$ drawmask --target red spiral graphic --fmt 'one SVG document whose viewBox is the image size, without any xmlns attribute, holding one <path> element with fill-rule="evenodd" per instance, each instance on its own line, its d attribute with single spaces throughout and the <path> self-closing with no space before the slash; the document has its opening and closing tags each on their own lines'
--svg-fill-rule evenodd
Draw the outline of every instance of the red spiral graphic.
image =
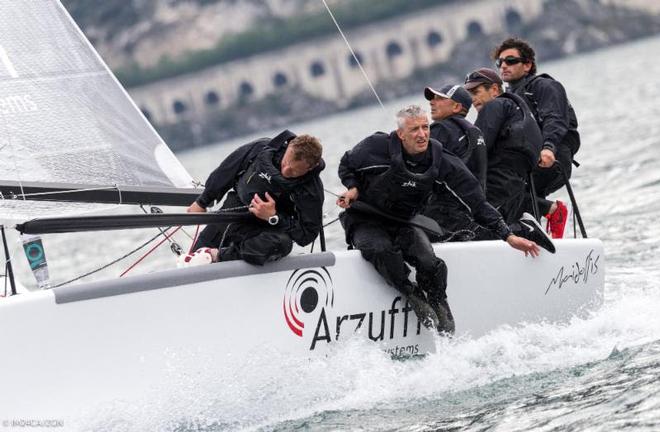
<svg viewBox="0 0 660 432">
<path fill-rule="evenodd" d="M 298 269 L 293 272 L 287 283 L 282 305 L 285 321 L 291 331 L 297 336 L 302 337 L 304 328 L 304 315 L 308 314 L 316 310 L 318 304 L 322 304 L 326 307 L 332 307 L 334 303 L 334 294 L 331 275 L 326 268 L 323 267 L 318 269 Z"/>
</svg>

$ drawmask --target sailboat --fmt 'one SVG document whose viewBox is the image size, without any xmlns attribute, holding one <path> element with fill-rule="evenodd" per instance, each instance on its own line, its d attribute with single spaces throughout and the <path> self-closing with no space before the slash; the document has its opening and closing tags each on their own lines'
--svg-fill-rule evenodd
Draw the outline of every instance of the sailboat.
<svg viewBox="0 0 660 432">
<path fill-rule="evenodd" d="M 357 251 L 324 251 L 289 257 L 260 267 L 237 261 L 190 268 L 174 268 L 141 275 L 30 291 L 0 299 L 0 327 L 2 331 L 0 374 L 0 412 L 11 418 L 75 418 L 78 411 L 114 401 L 144 397 L 166 379 L 171 353 L 206 353 L 218 370 L 267 351 L 304 358 L 324 355 L 351 338 L 362 338 L 398 357 L 435 352 L 439 335 L 421 326 L 406 299 L 386 284 Z M 141 113 L 58 0 L 17 0 L 4 4 L 0 19 L 0 219 L 18 221 L 17 230 L 27 234 L 53 233 L 208 223 L 219 217 L 240 219 L 241 215 L 186 214 L 86 216 L 79 213 L 103 210 L 108 204 L 186 206 L 198 196 L 193 180 Z M 478 337 L 500 326 L 543 321 L 563 321 L 598 306 L 603 299 L 604 253 L 600 240 L 583 238 L 556 241 L 557 254 L 545 253 L 533 261 L 499 241 L 437 244 L 434 251 L 449 265 L 448 296 L 456 319 L 456 334 Z M 5 284 L 14 279 L 7 265 Z"/>
</svg>

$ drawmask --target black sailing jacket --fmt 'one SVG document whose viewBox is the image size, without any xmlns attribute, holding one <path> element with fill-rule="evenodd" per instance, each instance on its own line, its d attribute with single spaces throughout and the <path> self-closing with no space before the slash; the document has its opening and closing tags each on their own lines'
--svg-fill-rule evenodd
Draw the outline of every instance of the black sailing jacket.
<svg viewBox="0 0 660 432">
<path fill-rule="evenodd" d="M 318 166 L 303 176 L 277 185 L 277 189 L 269 190 L 266 182 L 261 183 L 263 189 L 275 197 L 276 207 L 280 220 L 278 226 L 289 234 L 293 241 L 302 246 L 309 244 L 314 240 L 320 231 L 322 224 L 322 208 L 324 197 L 323 185 L 319 175 L 325 167 L 325 163 L 322 159 Z M 264 138 L 253 141 L 240 147 L 229 155 L 210 175 L 206 182 L 204 191 L 196 200 L 199 205 L 206 208 L 214 202 L 220 200 L 241 181 L 246 182 L 245 175 L 251 175 L 251 168 L 260 161 L 259 155 L 268 154 L 273 154 L 273 166 L 278 169 L 289 140 L 297 136 L 288 130 L 271 139 Z M 262 173 L 253 173 L 257 176 Z"/>
<path fill-rule="evenodd" d="M 487 152 L 483 135 L 479 128 L 469 122 L 462 116 L 458 115 L 454 115 L 439 121 L 433 122 L 430 127 L 431 138 L 435 139 L 442 143 L 445 149 L 459 157 L 478 180 L 485 190 L 487 167 Z"/>
<path fill-rule="evenodd" d="M 525 100 L 534 114 L 541 130 L 544 139 L 543 148 L 549 149 L 556 154 L 558 145 L 567 145 L 574 155 L 580 147 L 580 137 L 577 130 L 578 124 L 575 112 L 569 101 L 563 85 L 545 73 L 539 75 L 528 75 L 511 85 L 507 91 L 516 94 Z"/>
<path fill-rule="evenodd" d="M 502 217 L 487 201 L 478 181 L 466 167 L 458 157 L 444 150 L 441 143 L 431 138 L 428 151 L 435 153 L 432 158 L 436 174 L 434 181 L 434 188 L 445 188 L 457 196 L 474 217 L 476 221 L 485 227 L 496 232 L 504 240 L 510 233 L 508 226 L 503 222 Z M 396 144 L 402 152 L 402 144 L 395 131 L 388 135 L 379 133 L 369 136 L 343 155 L 338 169 L 339 177 L 346 188 L 358 187 L 359 195 L 358 199 L 371 203 L 383 201 L 383 196 L 369 196 L 369 184 L 390 169 L 393 161 L 392 144 Z M 429 191 L 425 198 L 418 200 L 417 212 L 421 211 L 426 204 L 428 198 L 433 191 Z"/>
<path fill-rule="evenodd" d="M 541 149 L 542 137 L 539 128 L 524 101 L 519 96 L 508 94 L 503 94 L 485 104 L 480 111 L 475 123 L 483 133 L 488 155 L 488 171 L 502 167 L 514 169 L 522 178 L 526 178 L 528 173 L 537 165 Z"/>
</svg>

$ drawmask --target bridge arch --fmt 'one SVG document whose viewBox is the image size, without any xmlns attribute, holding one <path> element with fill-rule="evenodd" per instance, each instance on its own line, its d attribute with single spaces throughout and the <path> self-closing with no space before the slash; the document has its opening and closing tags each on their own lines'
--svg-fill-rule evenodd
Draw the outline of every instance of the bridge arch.
<svg viewBox="0 0 660 432">
<path fill-rule="evenodd" d="M 316 78 L 325 75 L 325 67 L 321 61 L 314 61 L 310 66 L 310 74 L 314 77 Z"/>
<path fill-rule="evenodd" d="M 427 35 L 426 40 L 427 45 L 431 48 L 435 48 L 443 42 L 443 38 L 441 34 L 434 30 L 430 30 Z"/>
<path fill-rule="evenodd" d="M 172 108 L 175 114 L 180 115 L 186 112 L 188 108 L 186 104 L 182 101 L 178 100 L 175 100 L 172 104 Z"/>
<path fill-rule="evenodd" d="M 513 8 L 509 8 L 506 12 L 505 17 L 505 25 L 508 31 L 512 32 L 519 30 L 523 23 L 523 20 L 520 14 L 517 10 Z"/>
<path fill-rule="evenodd" d="M 217 92 L 213 90 L 208 90 L 204 97 L 204 101 L 207 106 L 214 106 L 218 105 L 220 101 L 220 97 Z"/>
<path fill-rule="evenodd" d="M 286 75 L 282 72 L 278 72 L 272 77 L 273 85 L 277 88 L 279 88 L 284 86 L 288 84 L 288 79 Z"/>
<path fill-rule="evenodd" d="M 473 20 L 468 23 L 467 28 L 467 36 L 468 38 L 472 38 L 482 36 L 484 35 L 483 27 L 482 27 L 481 23 L 475 20 Z"/>
<path fill-rule="evenodd" d="M 244 81 L 240 84 L 239 89 L 239 93 L 240 97 L 244 98 L 252 96 L 254 92 L 254 88 L 252 84 L 248 81 Z"/>
<path fill-rule="evenodd" d="M 395 41 L 391 41 L 387 44 L 386 49 L 386 54 L 389 59 L 392 59 L 402 54 L 403 53 L 403 49 L 399 43 Z"/>
</svg>

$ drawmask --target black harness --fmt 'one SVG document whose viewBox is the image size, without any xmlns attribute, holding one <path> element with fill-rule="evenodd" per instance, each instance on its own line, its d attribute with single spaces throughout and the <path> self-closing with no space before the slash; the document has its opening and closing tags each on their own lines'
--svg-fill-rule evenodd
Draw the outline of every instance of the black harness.
<svg viewBox="0 0 660 432">
<path fill-rule="evenodd" d="M 441 153 L 441 149 L 429 143 L 428 151 L 432 152 L 432 164 L 425 172 L 417 174 L 410 171 L 405 165 L 400 140 L 389 139 L 388 148 L 391 159 L 390 167 L 384 172 L 373 177 L 364 191 L 363 200 L 381 210 L 398 217 L 407 218 L 412 217 L 419 212 L 432 192 L 434 181 L 438 178 Z"/>
<path fill-rule="evenodd" d="M 534 94 L 531 90 L 531 86 L 537 79 L 544 78 L 556 81 L 553 77 L 545 73 L 541 74 L 535 75 L 525 81 L 523 85 L 518 88 L 515 93 L 524 99 L 533 113 L 540 128 L 542 129 L 544 120 L 543 116 L 539 114 L 538 106 L 538 102 Z M 567 135 L 569 135 L 568 139 L 566 140 L 573 155 L 579 150 L 581 144 L 579 134 L 577 131 L 578 125 L 577 117 L 574 109 L 567 97 L 568 107 L 568 123 L 569 129 Z"/>
<path fill-rule="evenodd" d="M 508 99 L 514 102 L 521 111 L 523 119 L 511 121 L 501 132 L 499 138 L 501 150 L 512 150 L 524 154 L 528 163 L 528 169 L 532 169 L 538 162 L 543 143 L 543 138 L 540 130 L 534 115 L 527 104 L 522 98 L 515 94 L 509 93 L 503 93 L 497 97 Z"/>
<path fill-rule="evenodd" d="M 286 204 L 288 200 L 283 199 L 288 195 L 297 187 L 307 181 L 307 175 L 295 178 L 286 178 L 282 175 L 280 166 L 275 162 L 278 150 L 286 146 L 286 142 L 295 137 L 296 135 L 287 130 L 271 140 L 264 149 L 257 154 L 248 164 L 246 169 L 240 173 L 234 189 L 242 203 L 248 206 L 255 194 L 259 195 L 261 199 L 265 199 L 266 191 L 275 200 L 279 209 L 281 204 Z"/>
</svg>

